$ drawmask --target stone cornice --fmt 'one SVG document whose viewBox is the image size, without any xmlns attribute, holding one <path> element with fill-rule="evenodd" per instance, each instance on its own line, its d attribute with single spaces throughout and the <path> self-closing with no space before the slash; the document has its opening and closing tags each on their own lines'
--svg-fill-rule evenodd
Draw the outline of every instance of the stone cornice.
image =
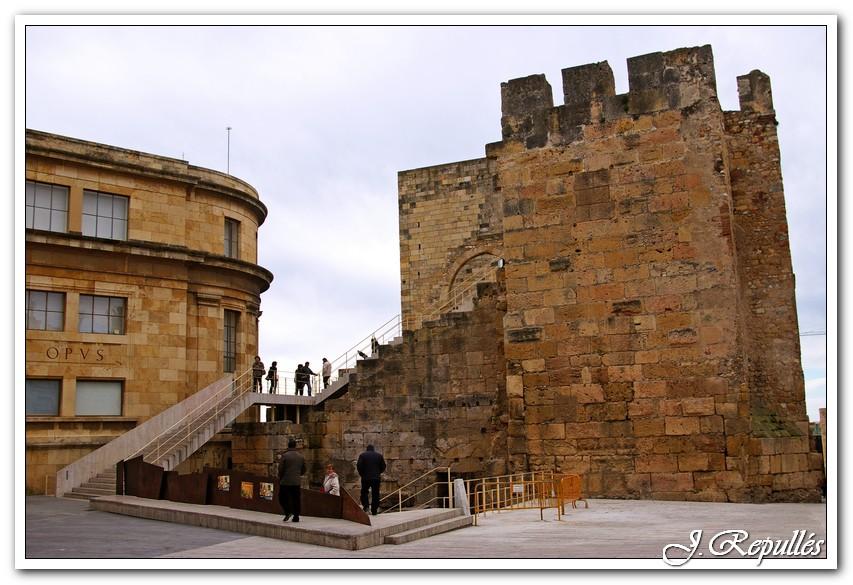
<svg viewBox="0 0 853 585">
<path fill-rule="evenodd" d="M 49 232 L 38 230 L 26 229 L 26 245 L 39 244 L 84 250 L 90 250 L 100 253 L 122 254 L 151 257 L 238 272 L 256 279 L 259 283 L 259 293 L 267 291 L 273 279 L 273 274 L 262 266 L 249 262 L 224 256 L 190 249 L 182 246 L 135 240 L 121 241 L 64 233 Z"/>
<path fill-rule="evenodd" d="M 268 212 L 266 207 L 260 200 L 257 192 L 251 185 L 233 176 L 210 169 L 191 165 L 185 161 L 39 131 L 28 129 L 26 133 L 26 153 L 56 160 L 61 160 L 114 171 L 185 184 L 189 189 L 200 188 L 241 201 L 255 212 L 259 227 L 264 221 Z"/>
</svg>

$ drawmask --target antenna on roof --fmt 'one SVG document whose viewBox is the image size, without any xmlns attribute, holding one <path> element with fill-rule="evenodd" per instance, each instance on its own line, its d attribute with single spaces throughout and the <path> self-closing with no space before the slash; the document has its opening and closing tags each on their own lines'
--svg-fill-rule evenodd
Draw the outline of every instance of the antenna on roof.
<svg viewBox="0 0 853 585">
<path fill-rule="evenodd" d="M 227 167 L 226 173 L 230 175 L 230 133 L 233 127 L 228 126 L 227 128 L 226 126 L 227 134 Z"/>
</svg>

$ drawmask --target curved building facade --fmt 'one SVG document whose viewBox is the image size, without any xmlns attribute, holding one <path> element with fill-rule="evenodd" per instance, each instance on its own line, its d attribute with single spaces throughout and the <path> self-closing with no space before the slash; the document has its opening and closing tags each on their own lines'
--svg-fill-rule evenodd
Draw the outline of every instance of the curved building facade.
<svg viewBox="0 0 853 585">
<path fill-rule="evenodd" d="M 254 188 L 237 178 L 179 160 L 36 131 L 26 131 L 26 480 L 28 493 L 52 493 L 57 471 L 228 373 L 246 371 L 257 352 L 261 293 L 268 289 L 274 275 L 257 264 L 257 233 L 268 212 Z"/>
</svg>

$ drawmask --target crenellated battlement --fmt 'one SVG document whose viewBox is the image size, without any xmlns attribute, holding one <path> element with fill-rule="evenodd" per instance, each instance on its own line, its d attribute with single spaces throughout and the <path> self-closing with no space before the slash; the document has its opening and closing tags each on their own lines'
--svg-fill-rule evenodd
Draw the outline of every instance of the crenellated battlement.
<svg viewBox="0 0 853 585">
<path fill-rule="evenodd" d="M 502 133 L 504 141 L 521 142 L 528 148 L 571 143 L 582 138 L 584 126 L 595 123 L 604 123 L 629 116 L 636 116 L 663 111 L 705 106 L 719 109 L 712 47 L 706 46 L 686 48 L 631 57 L 627 60 L 629 91 L 625 94 L 616 94 L 613 72 L 606 61 L 562 69 L 563 104 L 554 108 L 550 85 L 542 73 L 501 83 L 502 105 Z M 757 70 L 737 79 L 742 111 L 765 113 L 773 112 L 769 77 Z"/>
</svg>

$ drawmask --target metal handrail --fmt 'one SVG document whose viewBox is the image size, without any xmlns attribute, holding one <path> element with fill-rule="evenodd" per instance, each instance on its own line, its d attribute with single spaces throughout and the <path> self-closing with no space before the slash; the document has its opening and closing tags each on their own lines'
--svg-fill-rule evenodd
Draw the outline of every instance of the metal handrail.
<svg viewBox="0 0 853 585">
<path fill-rule="evenodd" d="M 383 513 L 392 511 L 396 508 L 399 512 L 402 510 L 403 502 L 407 502 L 414 497 L 429 489 L 441 484 L 446 484 L 448 487 L 448 507 L 452 507 L 453 501 L 453 485 L 450 479 L 450 466 L 442 466 L 431 469 L 380 499 L 380 505 L 391 498 L 396 494 L 397 498 L 397 504 L 382 511 Z M 402 495 L 404 490 L 422 479 L 432 474 L 436 474 L 444 471 L 447 475 L 447 481 L 434 481 L 417 492 L 408 496 L 404 499 Z M 425 506 L 434 501 L 441 498 L 436 496 L 420 506 Z"/>
<path fill-rule="evenodd" d="M 145 458 L 155 454 L 154 460 L 158 460 L 169 451 L 162 448 L 165 442 L 164 438 L 176 436 L 175 431 L 186 425 L 185 439 L 190 437 L 194 431 L 190 431 L 190 426 L 193 421 L 201 418 L 204 414 L 214 410 L 216 416 L 223 410 L 227 409 L 243 392 L 237 392 L 239 380 L 241 391 L 244 387 L 243 382 L 248 380 L 250 382 L 247 387 L 252 388 L 252 371 L 251 367 L 235 378 L 223 381 L 223 387 L 218 390 L 211 396 L 195 407 L 180 419 L 171 425 L 127 458 L 131 459 L 141 455 Z M 222 398 L 234 394 L 234 399 L 221 409 L 217 406 L 222 402 Z M 194 430 L 198 429 L 201 425 L 197 425 Z"/>
<path fill-rule="evenodd" d="M 331 379 L 336 380 L 340 371 L 348 369 L 359 359 L 359 351 L 371 356 L 374 352 L 370 346 L 374 338 L 381 346 L 389 337 L 392 339 L 400 336 L 402 331 L 401 324 L 401 316 L 397 314 L 378 327 L 335 359 L 331 361 Z M 367 349 L 371 350 L 368 352 L 362 351 Z"/>
<path fill-rule="evenodd" d="M 187 420 L 186 428 L 182 434 L 173 434 L 157 445 L 157 449 L 146 454 L 152 461 L 158 461 L 170 455 L 174 449 L 183 445 L 200 430 L 222 413 L 227 411 L 246 393 L 246 389 L 253 389 L 253 382 L 250 377 L 245 377 L 242 373 L 232 384 L 230 394 L 199 416 L 189 420 L 188 416 L 181 420 Z M 238 386 L 237 380 L 242 380 Z"/>
<path fill-rule="evenodd" d="M 455 287 L 449 294 L 449 298 L 442 302 L 435 303 L 432 307 L 426 309 L 431 312 L 420 315 L 420 324 L 437 319 L 443 314 L 452 310 L 448 311 L 449 308 L 457 306 L 465 295 L 478 284 L 484 282 L 483 277 L 490 275 L 498 268 L 491 263 L 482 269 L 471 274 L 470 278 L 460 281 L 463 285 Z M 408 330 L 412 330 L 412 325 L 417 321 L 417 317 L 409 316 L 404 320 L 403 329 Z"/>
</svg>

